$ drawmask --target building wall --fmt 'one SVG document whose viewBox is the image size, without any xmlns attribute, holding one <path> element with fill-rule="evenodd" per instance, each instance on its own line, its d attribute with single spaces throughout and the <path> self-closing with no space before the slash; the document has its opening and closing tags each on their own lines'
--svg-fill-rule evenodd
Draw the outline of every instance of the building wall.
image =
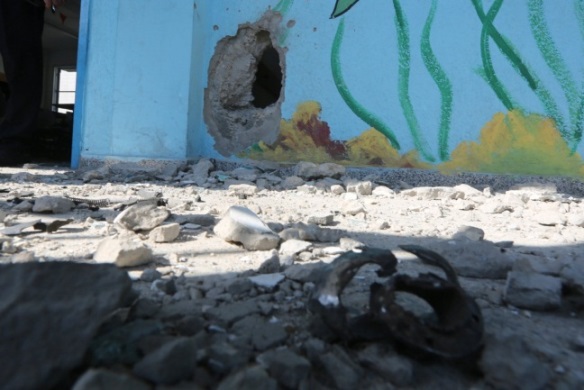
<svg viewBox="0 0 584 390">
<path fill-rule="evenodd" d="M 462 0 L 441 1 L 367 0 L 310 1 L 304 0 L 275 0 L 167 1 L 162 9 L 159 2 L 145 0 L 139 4 L 111 0 L 116 6 L 93 1 L 88 74 L 101 76 L 87 83 L 86 99 L 100 100 L 103 110 L 86 104 L 82 157 L 186 158 L 199 155 L 234 160 L 245 158 L 290 162 L 305 160 L 317 162 L 331 161 L 356 166 L 411 167 L 457 171 L 584 176 L 582 131 L 584 126 L 584 79 L 583 75 L 584 3 L 576 0 L 551 1 L 535 0 L 502 1 Z M 250 87 L 266 40 L 254 40 L 260 30 L 266 32 L 279 55 L 284 84 L 278 102 L 267 108 L 254 107 L 253 94 L 244 88 Z"/>
<path fill-rule="evenodd" d="M 193 3 L 182 0 L 167 0 L 162 7 L 160 2 L 152 0 L 128 1 L 113 0 L 105 2 L 87 0 L 82 6 L 90 7 L 87 37 L 87 63 L 85 71 L 85 83 L 79 97 L 83 99 L 81 112 L 82 120 L 77 130 L 81 135 L 81 158 L 159 158 L 163 159 L 186 158 L 187 121 L 190 103 L 190 84 L 193 19 Z"/>
</svg>

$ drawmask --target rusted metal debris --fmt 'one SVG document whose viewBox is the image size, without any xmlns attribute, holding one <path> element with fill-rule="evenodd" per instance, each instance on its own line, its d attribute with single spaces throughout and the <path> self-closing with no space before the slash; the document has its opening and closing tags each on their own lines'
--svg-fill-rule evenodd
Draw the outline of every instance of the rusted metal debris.
<svg viewBox="0 0 584 390">
<path fill-rule="evenodd" d="M 396 273 L 397 260 L 391 251 L 375 248 L 362 247 L 343 254 L 330 263 L 323 272 L 310 300 L 310 310 L 322 318 L 323 322 L 339 337 L 346 342 L 373 341 L 391 341 L 400 345 L 410 352 L 450 359 L 459 359 L 467 357 L 478 351 L 482 347 L 484 330 L 481 311 L 476 303 L 461 287 L 455 272 L 446 259 L 434 252 L 416 245 L 404 245 L 399 247 L 415 255 L 426 264 L 438 267 L 444 272 L 446 278 L 430 273 L 421 274 L 417 277 Z M 364 264 L 378 264 L 381 268 L 376 274 L 389 279 L 385 284 L 373 283 L 370 287 L 370 298 L 368 311 L 355 317 L 349 318 L 341 300 L 343 290 Z M 396 296 L 398 292 L 410 293 L 427 302 L 432 308 L 435 315 L 431 318 L 422 318 L 409 311 L 396 302 Z"/>
</svg>

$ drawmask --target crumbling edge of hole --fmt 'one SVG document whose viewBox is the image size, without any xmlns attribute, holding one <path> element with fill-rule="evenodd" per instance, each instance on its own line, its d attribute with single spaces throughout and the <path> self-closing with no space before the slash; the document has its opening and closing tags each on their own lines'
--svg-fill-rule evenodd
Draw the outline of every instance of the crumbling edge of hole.
<svg viewBox="0 0 584 390">
<path fill-rule="evenodd" d="M 225 157 L 234 155 L 262 141 L 271 144 L 278 138 L 281 116 L 281 106 L 285 98 L 286 62 L 286 49 L 279 46 L 277 39 L 282 19 L 281 13 L 269 10 L 255 23 L 245 23 L 238 26 L 237 35 L 225 36 L 217 44 L 209 65 L 207 87 L 204 94 L 204 119 L 210 134 L 215 140 L 215 150 Z M 279 98 L 272 104 L 262 107 L 255 107 L 253 103 L 254 97 L 252 92 L 257 70 L 262 54 L 270 45 L 279 54 L 279 67 L 282 74 Z M 268 42 L 260 42 L 258 37 L 263 31 L 267 31 Z"/>
</svg>

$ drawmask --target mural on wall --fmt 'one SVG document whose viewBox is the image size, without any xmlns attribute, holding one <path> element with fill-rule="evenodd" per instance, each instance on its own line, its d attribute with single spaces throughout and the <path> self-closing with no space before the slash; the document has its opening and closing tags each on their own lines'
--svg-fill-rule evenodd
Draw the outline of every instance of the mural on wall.
<svg viewBox="0 0 584 390">
<path fill-rule="evenodd" d="M 545 13 L 543 0 L 526 0 L 527 18 L 533 39 L 549 74 L 544 77 L 523 57 L 520 49 L 496 27 L 495 22 L 504 0 L 493 0 L 486 9 L 482 0 L 470 0 L 481 30 L 475 41 L 480 48 L 480 67 L 474 73 L 492 90 L 492 95 L 484 98 L 498 99 L 505 111 L 493 111 L 489 122 L 476 124 L 476 140 L 467 140 L 451 146 L 453 110 L 459 91 L 454 90 L 452 81 L 456 74 L 448 74 L 443 64 L 447 59 L 436 56 L 431 42 L 432 30 L 439 5 L 438 0 L 430 0 L 429 8 L 417 45 L 424 67 L 433 83 L 427 87 L 437 89 L 439 98 L 439 120 L 435 123 L 436 131 L 424 131 L 420 123 L 420 107 L 415 105 L 410 89 L 412 74 L 411 57 L 414 46 L 407 16 L 400 0 L 388 0 L 394 11 L 393 26 L 398 41 L 389 49 L 398 59 L 396 82 L 399 105 L 407 127 L 407 131 L 398 128 L 362 103 L 350 89 L 345 78 L 341 54 L 345 37 L 345 19 L 358 9 L 358 0 L 337 0 L 334 5 L 331 19 L 339 18 L 337 28 L 330 50 L 330 69 L 336 89 L 348 108 L 370 128 L 357 137 L 344 141 L 331 139 L 331 130 L 328 124 L 320 119 L 321 108 L 318 102 L 311 101 L 299 104 L 293 118 L 281 121 L 279 138 L 271 145 L 261 142 L 242 153 L 241 157 L 289 162 L 305 160 L 316 162 L 332 161 L 349 165 L 365 165 L 408 168 L 440 169 L 445 172 L 459 171 L 526 174 L 560 175 L 584 177 L 584 163 L 577 149 L 581 146 L 584 127 L 584 77 L 575 78 L 553 38 Z M 510 75 L 502 78 L 493 59 L 495 49 L 501 54 L 533 97 L 515 91 L 507 85 Z M 574 10 L 573 14 L 584 39 L 584 1 L 573 1 Z M 537 111 L 523 101 L 535 98 L 541 109 Z M 560 102 L 550 87 L 562 90 L 563 98 Z M 276 8 L 286 6 L 290 8 L 292 0 L 282 0 Z M 414 150 L 403 150 L 403 144 L 413 144 Z M 456 50 L 456 41 L 451 46 Z"/>
</svg>

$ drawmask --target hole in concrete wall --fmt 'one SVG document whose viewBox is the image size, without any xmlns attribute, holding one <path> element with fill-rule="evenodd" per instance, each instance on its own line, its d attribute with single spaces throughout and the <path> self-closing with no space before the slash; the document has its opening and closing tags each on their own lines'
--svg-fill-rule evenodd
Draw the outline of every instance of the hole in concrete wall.
<svg viewBox="0 0 584 390">
<path fill-rule="evenodd" d="M 271 144 L 278 136 L 281 117 L 281 105 L 285 98 L 285 82 L 286 76 L 285 49 L 278 46 L 277 39 L 281 18 L 280 13 L 269 10 L 257 22 L 240 25 L 235 36 L 226 36 L 218 42 L 209 65 L 208 84 L 205 90 L 204 115 L 209 132 L 215 140 L 215 150 L 225 156 L 233 155 L 261 141 Z"/>
<path fill-rule="evenodd" d="M 270 43 L 263 52 L 261 57 L 258 63 L 254 82 L 252 86 L 252 94 L 254 98 L 252 104 L 258 108 L 265 108 L 275 103 L 279 100 L 282 87 L 282 70 L 280 64 L 280 55 Z"/>
</svg>

